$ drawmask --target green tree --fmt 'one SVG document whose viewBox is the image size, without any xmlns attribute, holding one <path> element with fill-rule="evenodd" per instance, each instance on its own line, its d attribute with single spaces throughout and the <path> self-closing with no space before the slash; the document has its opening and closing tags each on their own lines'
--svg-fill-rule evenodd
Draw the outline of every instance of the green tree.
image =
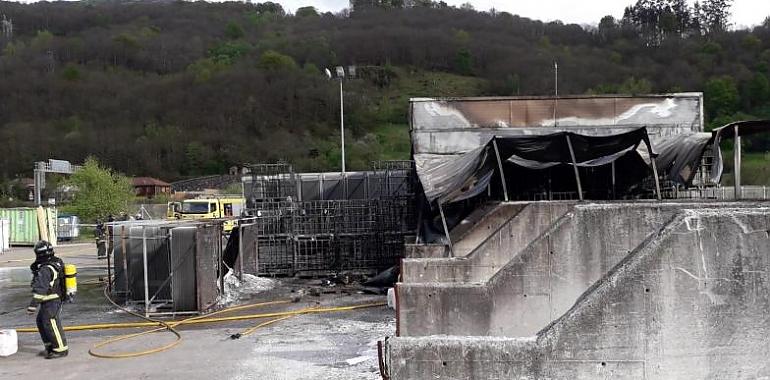
<svg viewBox="0 0 770 380">
<path fill-rule="evenodd" d="M 231 21 L 226 24 L 225 33 L 226 37 L 233 40 L 241 38 L 246 34 L 243 29 L 237 22 Z"/>
<path fill-rule="evenodd" d="M 460 5 L 460 9 L 468 11 L 474 11 L 475 9 L 473 5 L 469 2 L 467 2 Z"/>
<path fill-rule="evenodd" d="M 241 57 L 247 54 L 251 49 L 251 45 L 247 43 L 239 41 L 234 41 L 232 42 L 224 42 L 209 50 L 209 56 L 217 63 L 227 65 L 231 64 Z"/>
<path fill-rule="evenodd" d="M 729 20 L 731 14 L 730 10 L 733 0 L 704 0 L 700 5 L 700 13 L 698 16 L 700 19 L 700 24 L 702 28 L 705 28 L 708 33 L 717 33 L 726 31 L 730 25 Z"/>
<path fill-rule="evenodd" d="M 609 16 L 605 16 L 601 19 L 597 29 L 598 34 L 603 42 L 607 41 L 618 29 L 618 24 L 616 19 L 612 16 L 608 15 Z"/>
<path fill-rule="evenodd" d="M 457 50 L 455 58 L 455 70 L 459 73 L 463 75 L 473 75 L 472 66 L 472 57 L 470 52 L 467 48 L 463 47 Z"/>
<path fill-rule="evenodd" d="M 257 12 L 261 14 L 267 13 L 282 16 L 286 13 L 285 12 L 281 5 L 277 3 L 268 1 L 266 2 L 256 3 L 255 7 Z"/>
<path fill-rule="evenodd" d="M 629 94 L 633 95 L 646 94 L 652 93 L 652 83 L 648 80 L 643 78 L 637 79 L 632 76 L 623 82 L 618 88 L 618 94 Z"/>
<path fill-rule="evenodd" d="M 263 69 L 272 71 L 283 70 L 293 70 L 297 68 L 297 64 L 291 56 L 285 55 L 273 50 L 266 50 L 260 57 L 258 64 L 259 67 Z"/>
<path fill-rule="evenodd" d="M 185 152 L 186 165 L 188 174 L 200 174 L 203 172 L 203 168 L 208 158 L 209 154 L 208 149 L 199 142 L 194 141 L 186 145 Z"/>
<path fill-rule="evenodd" d="M 755 73 L 748 85 L 747 93 L 748 98 L 747 100 L 751 106 L 756 106 L 763 105 L 770 100 L 770 82 L 767 77 L 767 76 L 762 73 Z"/>
<path fill-rule="evenodd" d="M 16 55 L 26 47 L 22 41 L 17 41 L 16 43 L 9 41 L 3 49 L 2 54 L 2 55 L 7 56 L 14 56 Z"/>
<path fill-rule="evenodd" d="M 49 48 L 52 43 L 53 39 L 53 34 L 46 30 L 39 30 L 35 36 L 30 43 L 31 48 L 40 51 L 44 50 Z"/>
<path fill-rule="evenodd" d="M 77 66 L 78 65 L 76 65 L 72 63 L 68 63 L 65 67 L 62 73 L 63 78 L 68 81 L 77 81 L 81 76 L 80 72 Z"/>
<path fill-rule="evenodd" d="M 134 191 L 128 178 L 102 165 L 94 157 L 89 157 L 81 169 L 75 172 L 66 183 L 78 189 L 72 201 L 65 209 L 77 215 L 84 221 L 92 222 L 99 218 L 103 218 L 110 214 L 114 215 L 128 210 L 128 204 L 133 201 L 135 196 Z"/>
<path fill-rule="evenodd" d="M 209 81 L 211 77 L 227 68 L 231 61 L 228 60 L 218 59 L 222 57 L 217 57 L 215 58 L 204 58 L 193 63 L 188 66 L 187 70 L 193 74 L 196 82 L 201 83 Z"/>
<path fill-rule="evenodd" d="M 739 102 L 739 93 L 735 82 L 733 78 L 729 76 L 724 76 L 713 78 L 706 82 L 704 90 L 705 104 L 708 113 L 711 118 L 735 114 L 738 110 Z"/>
<path fill-rule="evenodd" d="M 314 6 L 307 6 L 298 8 L 295 14 L 295 16 L 300 17 L 317 17 L 318 13 Z"/>
</svg>

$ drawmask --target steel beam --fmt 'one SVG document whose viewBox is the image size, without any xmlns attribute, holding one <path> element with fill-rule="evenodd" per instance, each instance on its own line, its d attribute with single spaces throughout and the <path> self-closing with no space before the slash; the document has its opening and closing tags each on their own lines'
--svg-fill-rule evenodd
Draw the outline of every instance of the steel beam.
<svg viewBox="0 0 770 380">
<path fill-rule="evenodd" d="M 735 200 L 742 199 L 741 170 L 741 161 L 742 157 L 741 146 L 741 137 L 739 131 L 739 126 L 735 124 L 734 129 L 734 172 Z"/>
<path fill-rule="evenodd" d="M 506 181 L 502 164 L 501 158 L 496 140 L 496 136 L 493 140 L 493 145 L 495 152 L 501 179 L 504 196 L 505 201 L 508 202 L 509 200 Z"/>
<path fill-rule="evenodd" d="M 582 186 L 578 168 L 574 151 L 569 134 L 565 134 L 570 154 L 576 180 L 579 198 L 580 202 L 584 200 L 583 197 Z"/>
<path fill-rule="evenodd" d="M 443 205 L 440 203 L 438 204 L 444 230 L 447 240 L 450 251 L 451 256 L 454 257 L 453 246 L 451 239 L 450 234 L 446 220 L 443 208 Z"/>
</svg>

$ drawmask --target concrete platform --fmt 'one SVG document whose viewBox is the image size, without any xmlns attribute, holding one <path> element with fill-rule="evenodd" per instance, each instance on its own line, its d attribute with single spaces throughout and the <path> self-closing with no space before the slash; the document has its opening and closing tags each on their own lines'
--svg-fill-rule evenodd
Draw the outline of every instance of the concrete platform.
<svg viewBox="0 0 770 380">
<path fill-rule="evenodd" d="M 399 336 L 449 335 L 526 337 L 531 336 L 568 310 L 584 292 L 646 239 L 665 225 L 677 213 L 686 208 L 757 207 L 757 204 L 695 203 L 671 203 L 642 202 L 636 203 L 583 204 L 579 205 L 560 204 L 559 212 L 541 204 L 533 208 L 531 213 L 523 212 L 509 223 L 512 228 L 503 228 L 475 253 L 483 253 L 467 259 L 443 260 L 404 260 L 426 276 L 431 273 L 435 276 L 431 282 L 405 282 L 416 278 L 408 273 L 412 269 L 405 269 L 404 282 L 397 284 L 398 300 L 397 319 Z M 558 215 L 563 215 L 541 234 L 528 242 L 524 236 L 546 220 L 552 220 Z M 500 263 L 507 257 L 507 264 Z"/>
<path fill-rule="evenodd" d="M 453 248 L 457 257 L 428 259 L 418 258 L 407 258 L 402 261 L 402 284 L 439 282 L 445 283 L 458 282 L 485 282 L 495 274 L 532 241 L 536 239 L 558 219 L 562 217 L 573 208 L 575 202 L 512 202 L 498 205 L 489 216 L 468 230 Z"/>
<path fill-rule="evenodd" d="M 770 341 L 765 339 L 770 330 L 766 315 L 770 305 L 770 208 L 765 204 L 694 204 L 579 206 L 573 219 L 556 222 L 544 241 L 532 243 L 486 284 L 410 284 L 411 288 L 433 286 L 422 299 L 399 288 L 399 337 L 389 339 L 386 345 L 387 359 L 391 379 L 491 379 L 594 378 L 653 379 L 702 379 L 767 378 L 770 374 Z"/>
</svg>

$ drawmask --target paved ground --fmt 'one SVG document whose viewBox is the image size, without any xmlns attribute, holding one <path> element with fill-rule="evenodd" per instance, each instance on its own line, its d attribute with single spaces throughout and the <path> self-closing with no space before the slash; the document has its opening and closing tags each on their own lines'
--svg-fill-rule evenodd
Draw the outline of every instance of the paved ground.
<svg viewBox="0 0 770 380">
<path fill-rule="evenodd" d="M 22 333 L 19 337 L 19 353 L 0 360 L 0 378 L 27 379 L 43 379 L 49 376 L 65 379 L 95 378 L 100 374 L 135 379 L 178 378 L 193 379 L 263 379 L 268 380 L 301 379 L 379 379 L 377 362 L 376 341 L 395 333 L 394 312 L 384 307 L 324 314 L 302 315 L 263 328 L 244 338 L 233 340 L 230 336 L 266 320 L 254 320 L 181 328 L 183 339 L 178 346 L 158 354 L 128 359 L 101 359 L 90 356 L 87 351 L 94 345 L 110 337 L 141 330 L 135 329 L 71 332 L 67 335 L 71 352 L 68 358 L 57 360 L 44 360 L 36 355 L 42 346 L 36 333 Z M 95 249 L 92 243 L 60 246 L 56 251 L 65 261 L 77 264 L 80 286 L 77 303 L 64 305 L 63 320 L 65 326 L 98 323 L 136 321 L 134 317 L 113 309 L 103 297 L 100 279 L 106 276 L 103 262 L 95 260 Z M 25 307 L 29 298 L 29 265 L 31 261 L 31 248 L 15 249 L 0 255 L 0 314 L 0 329 L 34 326 L 34 317 L 17 308 Z M 244 311 L 250 313 L 291 310 L 318 305 L 324 306 L 349 305 L 385 301 L 385 297 L 360 294 L 354 290 L 336 287 L 327 289 L 338 293 L 315 296 L 304 295 L 299 303 Z M 244 303 L 286 298 L 301 292 L 318 282 L 283 279 L 275 289 L 253 296 Z M 103 348 L 108 352 L 127 352 L 156 347 L 173 340 L 173 334 L 163 332 Z"/>
</svg>

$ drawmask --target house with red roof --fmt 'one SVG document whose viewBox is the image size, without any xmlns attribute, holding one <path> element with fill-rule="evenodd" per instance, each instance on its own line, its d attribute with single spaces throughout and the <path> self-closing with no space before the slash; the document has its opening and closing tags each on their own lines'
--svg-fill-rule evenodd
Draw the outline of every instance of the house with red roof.
<svg viewBox="0 0 770 380">
<path fill-rule="evenodd" d="M 132 184 L 135 190 L 135 194 L 140 197 L 152 198 L 159 195 L 170 195 L 171 191 L 171 185 L 168 183 L 158 179 L 150 177 L 134 177 L 132 180 Z"/>
</svg>

